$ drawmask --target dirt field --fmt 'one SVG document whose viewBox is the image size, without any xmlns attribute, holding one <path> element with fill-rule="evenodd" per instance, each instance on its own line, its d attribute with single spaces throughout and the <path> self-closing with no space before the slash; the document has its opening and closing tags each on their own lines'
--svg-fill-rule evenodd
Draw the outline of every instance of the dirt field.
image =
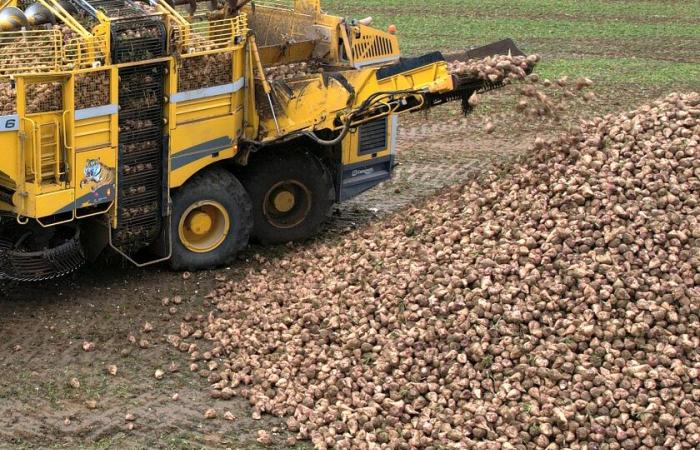
<svg viewBox="0 0 700 450">
<path fill-rule="evenodd" d="M 227 268 L 183 276 L 163 268 L 135 269 L 115 258 L 107 258 L 64 279 L 44 284 L 0 286 L 0 427 L 0 448 L 260 448 L 255 439 L 257 429 L 272 431 L 274 448 L 289 448 L 282 423 L 273 418 L 251 419 L 251 409 L 240 400 L 210 400 L 204 363 L 198 361 L 199 373 L 191 372 L 186 353 L 180 353 L 167 344 L 166 335 L 176 334 L 183 319 L 205 320 L 211 308 L 205 297 L 218 279 L 241 277 L 261 259 L 296 250 L 290 246 L 278 248 L 250 248 Z M 605 4 L 608 21 L 617 21 L 618 39 L 606 21 L 584 36 L 571 31 L 594 20 L 593 11 L 567 1 L 550 10 L 545 19 L 561 24 L 542 23 L 546 1 L 496 2 L 444 0 L 440 11 L 413 7 L 406 0 L 356 2 L 352 8 L 335 0 L 327 8 L 360 17 L 377 10 L 373 5 L 384 4 L 378 12 L 380 23 L 396 22 L 405 33 L 405 43 L 411 52 L 427 50 L 432 43 L 446 50 L 503 36 L 503 29 L 491 30 L 480 40 L 478 33 L 496 20 L 500 26 L 517 25 L 506 34 L 517 39 L 522 33 L 526 52 L 542 52 L 547 62 L 541 68 L 545 75 L 587 75 L 599 82 L 597 102 L 576 105 L 561 122 L 528 122 L 512 113 L 513 88 L 491 95 L 478 112 L 464 119 L 455 106 L 445 107 L 427 117 L 416 115 L 403 119 L 399 137 L 400 164 L 394 180 L 338 208 L 318 239 L 338 240 L 344 232 L 402 209 L 443 188 L 496 169 L 526 151 L 529 142 L 539 135 L 553 134 L 584 116 L 622 110 L 673 90 L 699 89 L 700 15 L 697 2 L 640 2 L 638 13 L 628 13 L 629 2 L 584 2 Z M 473 27 L 470 35 L 457 38 L 453 29 L 438 32 L 432 24 L 435 15 L 456 9 L 463 13 L 450 16 L 450 23 L 460 20 Z M 487 136 L 482 130 L 487 116 L 496 120 L 496 133 Z M 204 411 L 212 406 L 219 414 L 215 420 L 204 420 Z M 495 5 L 509 2 L 515 6 L 502 13 Z M 95 349 L 86 353 L 81 346 L 94 341 Z M 237 420 L 223 420 L 224 411 L 231 411 Z M 160 381 L 153 376 L 157 368 L 166 372 Z M 116 375 L 109 374 L 109 365 L 117 365 Z M 659 52 L 660 43 L 665 42 L 667 51 Z M 146 322 L 154 329 L 144 332 Z M 626 79 L 619 72 L 634 74 Z M 296 448 L 310 448 L 304 442 Z M 426 43 L 426 35 L 436 36 Z"/>
</svg>

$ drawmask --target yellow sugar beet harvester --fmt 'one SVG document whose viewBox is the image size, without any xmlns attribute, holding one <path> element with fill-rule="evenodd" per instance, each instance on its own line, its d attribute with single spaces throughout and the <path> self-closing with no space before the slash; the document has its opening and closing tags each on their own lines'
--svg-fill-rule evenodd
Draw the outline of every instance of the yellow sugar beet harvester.
<svg viewBox="0 0 700 450">
<path fill-rule="evenodd" d="M 30 5 L 4 0 L 0 18 L 0 277 L 18 280 L 40 280 L 67 274 L 109 247 L 138 266 L 168 261 L 174 269 L 201 269 L 222 264 L 247 245 L 251 236 L 264 243 L 299 241 L 314 234 L 334 203 L 352 198 L 389 178 L 394 168 L 398 115 L 455 100 L 465 102 L 473 92 L 494 87 L 481 83 L 462 84 L 450 73 L 440 52 L 416 58 L 401 58 L 396 36 L 370 27 L 369 20 L 353 21 L 323 13 L 317 0 L 297 0 L 291 5 L 207 1 L 203 8 L 194 0 L 152 0 L 149 4 L 123 0 L 40 0 Z M 518 51 L 507 43 L 486 51 Z"/>
</svg>

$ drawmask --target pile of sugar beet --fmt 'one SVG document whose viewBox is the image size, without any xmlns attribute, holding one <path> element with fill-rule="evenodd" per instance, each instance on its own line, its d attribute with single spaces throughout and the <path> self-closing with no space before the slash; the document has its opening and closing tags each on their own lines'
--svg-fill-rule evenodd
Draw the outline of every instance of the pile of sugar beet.
<svg viewBox="0 0 700 450">
<path fill-rule="evenodd" d="M 214 398 L 244 397 L 251 403 L 254 419 L 266 413 L 282 417 L 297 439 L 310 439 L 317 448 L 360 449 L 364 448 L 565 449 L 698 449 L 700 436 L 700 94 L 673 94 L 635 111 L 581 122 L 580 129 L 548 141 L 538 140 L 529 154 L 503 174 L 491 173 L 393 217 L 345 236 L 341 242 L 316 243 L 270 261 L 258 256 L 260 265 L 238 281 L 222 281 L 208 297 L 218 306 L 208 317 L 182 322 L 180 336 L 169 336 L 170 343 L 191 354 L 192 368 L 208 375 Z"/>
</svg>

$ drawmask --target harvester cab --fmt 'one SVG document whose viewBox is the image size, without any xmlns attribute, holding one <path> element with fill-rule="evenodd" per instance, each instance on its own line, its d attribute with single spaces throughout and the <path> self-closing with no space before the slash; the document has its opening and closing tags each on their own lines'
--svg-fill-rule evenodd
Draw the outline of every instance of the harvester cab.
<svg viewBox="0 0 700 450">
<path fill-rule="evenodd" d="M 467 111 L 472 93 L 497 88 L 501 83 L 449 71 L 449 61 L 477 58 L 487 54 L 521 54 L 511 40 L 447 57 L 438 52 L 415 58 L 402 58 L 396 34 L 372 28 L 370 19 L 350 20 L 324 13 L 318 0 L 279 2 L 219 0 L 36 0 L 0 0 L 0 221 L 0 278 L 29 281 L 66 275 L 108 247 L 138 266 L 169 260 L 174 269 L 199 269 L 224 264 L 252 238 L 267 244 L 306 239 L 317 230 L 334 203 L 350 199 L 390 178 L 395 166 L 398 119 L 402 113 L 427 109 L 451 101 L 462 101 Z"/>
</svg>

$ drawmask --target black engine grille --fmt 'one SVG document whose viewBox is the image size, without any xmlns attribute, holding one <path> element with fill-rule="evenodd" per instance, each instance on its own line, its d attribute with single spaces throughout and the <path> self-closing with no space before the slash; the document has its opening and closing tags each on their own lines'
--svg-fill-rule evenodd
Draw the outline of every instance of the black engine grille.
<svg viewBox="0 0 700 450">
<path fill-rule="evenodd" d="M 123 63 L 141 61 L 166 56 L 166 31 L 163 22 L 156 18 L 146 17 L 117 19 L 111 22 L 112 57 L 115 63 Z"/>
<path fill-rule="evenodd" d="M 386 150 L 388 146 L 388 135 L 387 130 L 388 122 L 386 117 L 363 125 L 358 128 L 359 136 L 359 140 L 358 155 L 366 155 Z"/>
</svg>

